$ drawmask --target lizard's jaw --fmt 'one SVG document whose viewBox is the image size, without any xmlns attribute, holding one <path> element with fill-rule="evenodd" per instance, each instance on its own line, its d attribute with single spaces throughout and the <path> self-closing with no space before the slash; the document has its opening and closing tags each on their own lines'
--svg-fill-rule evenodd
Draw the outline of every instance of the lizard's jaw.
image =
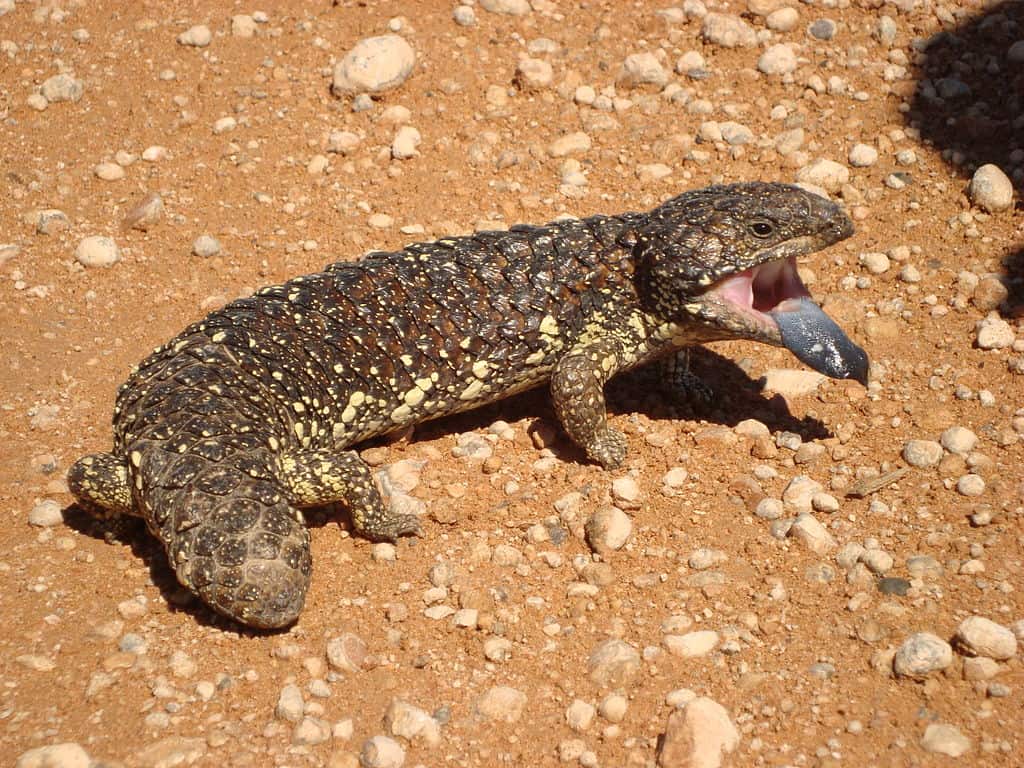
<svg viewBox="0 0 1024 768">
<path fill-rule="evenodd" d="M 715 313 L 734 327 L 743 328 L 745 336 L 784 346 L 808 366 L 830 377 L 841 379 L 851 378 L 866 386 L 868 371 L 868 359 L 865 351 L 851 341 L 841 329 L 813 301 L 797 272 L 794 256 L 763 263 L 714 284 L 704 295 L 704 304 L 715 304 Z"/>
</svg>

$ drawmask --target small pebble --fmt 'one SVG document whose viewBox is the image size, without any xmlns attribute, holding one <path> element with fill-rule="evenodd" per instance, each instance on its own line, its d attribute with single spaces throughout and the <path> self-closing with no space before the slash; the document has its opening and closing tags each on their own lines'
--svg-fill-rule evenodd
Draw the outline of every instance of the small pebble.
<svg viewBox="0 0 1024 768">
<path fill-rule="evenodd" d="M 399 87 L 410 75 L 416 62 L 415 52 L 403 37 L 392 34 L 362 39 L 334 66 L 331 90 L 337 96 L 356 94 L 380 93 Z"/>
<path fill-rule="evenodd" d="M 954 638 L 959 648 L 972 655 L 989 657 L 996 660 L 1006 660 L 1015 656 L 1017 652 L 1017 639 L 1011 630 L 986 618 L 979 616 L 972 616 L 963 620 L 958 627 Z"/>
<path fill-rule="evenodd" d="M 179 35 L 176 41 L 182 45 L 201 48 L 209 46 L 212 40 L 212 34 L 209 28 L 204 25 L 195 25 Z"/>
<path fill-rule="evenodd" d="M 932 633 L 922 632 L 910 636 L 897 650 L 893 660 L 893 669 L 898 676 L 913 677 L 923 677 L 946 668 L 952 663 L 953 655 L 951 645 Z"/>
<path fill-rule="evenodd" d="M 214 256 L 220 253 L 221 249 L 221 243 L 214 237 L 207 234 L 199 235 L 193 242 L 192 247 L 192 253 L 197 256 L 205 258 Z"/>
<path fill-rule="evenodd" d="M 927 752 L 944 755 L 955 758 L 963 755 L 971 749 L 971 741 L 961 733 L 959 729 L 951 725 L 938 723 L 932 723 L 927 726 L 921 741 L 922 748 Z"/>
<path fill-rule="evenodd" d="M 85 267 L 110 267 L 122 259 L 120 249 L 112 238 L 105 236 L 90 236 L 81 240 L 75 251 L 75 259 Z"/>
<path fill-rule="evenodd" d="M 1013 201 L 1013 184 L 1007 176 L 998 166 L 991 164 L 986 164 L 977 169 L 972 177 L 968 191 L 968 195 L 973 203 L 987 212 L 996 213 L 1009 209 Z"/>
</svg>

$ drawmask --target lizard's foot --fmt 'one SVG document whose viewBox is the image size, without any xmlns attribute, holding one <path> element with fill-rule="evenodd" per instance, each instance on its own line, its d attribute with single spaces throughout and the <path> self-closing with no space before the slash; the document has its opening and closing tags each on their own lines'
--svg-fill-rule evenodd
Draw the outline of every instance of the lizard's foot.
<svg viewBox="0 0 1024 768">
<path fill-rule="evenodd" d="M 715 396 L 714 390 L 702 379 L 693 372 L 690 366 L 690 352 L 687 347 L 661 360 L 661 374 L 660 379 L 664 392 L 675 402 L 703 408 L 709 406 L 714 402 Z"/>
<path fill-rule="evenodd" d="M 340 501 L 350 510 L 355 533 L 372 541 L 393 541 L 404 535 L 418 535 L 421 531 L 420 521 L 415 515 L 395 513 L 383 502 L 369 467 L 354 451 L 335 452 L 325 449 L 289 452 L 279 458 L 280 474 L 292 496 L 291 500 L 298 506 L 312 506 Z"/>
</svg>

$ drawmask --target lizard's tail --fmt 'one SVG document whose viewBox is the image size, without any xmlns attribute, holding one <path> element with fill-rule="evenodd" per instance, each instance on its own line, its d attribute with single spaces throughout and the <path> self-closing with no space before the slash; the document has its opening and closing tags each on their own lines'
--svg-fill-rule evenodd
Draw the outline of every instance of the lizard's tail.
<svg viewBox="0 0 1024 768">
<path fill-rule="evenodd" d="M 129 447 L 128 477 L 151 530 L 161 539 L 179 581 L 222 615 L 255 628 L 270 629 L 285 627 L 295 621 L 303 605 L 311 574 L 310 540 L 301 513 L 290 502 L 276 477 L 273 458 L 267 448 L 223 436 L 198 441 L 182 453 L 163 442 L 141 440 Z"/>
</svg>

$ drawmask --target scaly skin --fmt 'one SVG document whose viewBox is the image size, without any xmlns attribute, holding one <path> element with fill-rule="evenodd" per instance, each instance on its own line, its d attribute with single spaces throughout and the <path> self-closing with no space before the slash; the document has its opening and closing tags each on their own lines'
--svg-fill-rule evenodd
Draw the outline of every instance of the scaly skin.
<svg viewBox="0 0 1024 768">
<path fill-rule="evenodd" d="M 375 541 L 419 532 L 416 517 L 394 515 L 382 502 L 368 468 L 349 447 L 382 432 L 472 408 L 548 382 L 560 424 L 590 459 L 609 469 L 620 465 L 626 453 L 626 438 L 606 422 L 603 386 L 616 373 L 662 358 L 674 379 L 687 380 L 674 356 L 689 345 L 724 338 L 748 338 L 780 345 L 779 331 L 734 311 L 708 287 L 761 262 L 815 251 L 851 234 L 851 223 L 835 205 L 792 186 L 756 183 L 704 189 L 682 194 L 646 214 L 602 216 L 411 245 L 397 253 L 373 253 L 358 262 L 330 264 L 324 271 L 268 288 L 213 313 L 149 355 L 120 388 L 114 412 L 114 451 L 82 458 L 69 472 L 69 487 L 85 507 L 101 514 L 139 514 L 163 544 L 179 581 L 221 614 L 256 628 L 284 627 L 297 619 L 312 573 L 309 542 L 300 507 L 341 501 L 350 509 L 355 532 Z"/>
</svg>

